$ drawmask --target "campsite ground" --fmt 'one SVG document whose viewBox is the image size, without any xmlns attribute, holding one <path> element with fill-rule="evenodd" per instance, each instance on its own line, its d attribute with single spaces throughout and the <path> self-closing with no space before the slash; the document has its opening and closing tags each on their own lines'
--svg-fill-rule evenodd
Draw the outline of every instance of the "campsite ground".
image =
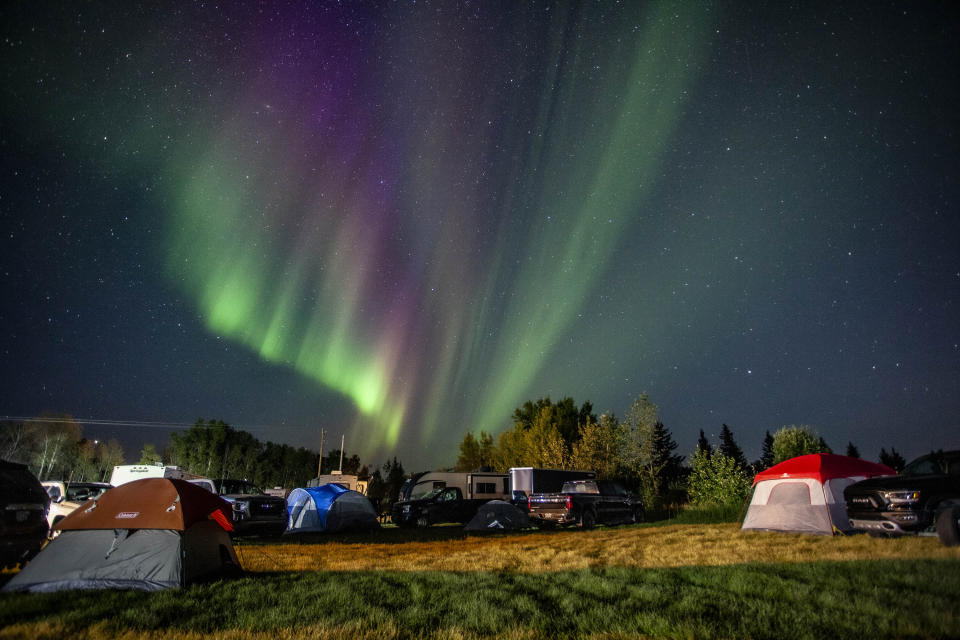
<svg viewBox="0 0 960 640">
<path fill-rule="evenodd" d="M 960 637 L 960 549 L 942 547 L 935 538 L 872 539 L 865 536 L 829 537 L 740 532 L 735 524 L 658 524 L 582 530 L 467 535 L 458 527 L 435 527 L 424 532 L 388 528 L 375 533 L 274 540 L 241 539 L 236 549 L 247 573 L 241 579 L 194 586 L 181 591 L 48 594 L 4 594 L 0 599 L 0 638 L 216 638 L 221 639 L 350 638 L 731 637 L 783 638 Z"/>
</svg>

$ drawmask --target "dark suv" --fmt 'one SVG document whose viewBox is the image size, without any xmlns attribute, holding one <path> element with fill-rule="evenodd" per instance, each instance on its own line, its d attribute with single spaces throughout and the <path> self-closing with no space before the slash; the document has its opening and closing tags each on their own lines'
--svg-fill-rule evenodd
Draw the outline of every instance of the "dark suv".
<svg viewBox="0 0 960 640">
<path fill-rule="evenodd" d="M 213 481 L 219 495 L 231 504 L 233 509 L 233 525 L 237 534 L 256 534 L 279 535 L 283 533 L 287 526 L 288 517 L 286 501 L 282 498 L 269 495 L 255 485 L 244 480 L 225 479 Z"/>
<path fill-rule="evenodd" d="M 33 557 L 43 546 L 47 539 L 48 529 L 46 514 L 49 504 L 49 498 L 45 490 L 25 465 L 0 460 L 0 564 L 3 568 L 12 567 Z"/>
<path fill-rule="evenodd" d="M 960 450 L 932 452 L 913 461 L 904 468 L 900 475 L 868 479 L 849 486 L 843 491 L 851 527 L 876 535 L 903 535 L 937 531 L 944 544 L 953 545 L 958 543 L 958 516 L 960 512 Z"/>
</svg>

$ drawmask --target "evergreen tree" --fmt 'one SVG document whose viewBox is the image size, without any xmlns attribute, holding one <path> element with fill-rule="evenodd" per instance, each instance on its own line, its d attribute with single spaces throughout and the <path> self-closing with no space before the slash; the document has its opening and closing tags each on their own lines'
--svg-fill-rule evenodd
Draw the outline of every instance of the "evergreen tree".
<svg viewBox="0 0 960 640">
<path fill-rule="evenodd" d="M 879 462 L 894 469 L 898 474 L 905 467 L 906 461 L 901 454 L 892 447 L 889 454 L 882 447 L 879 458 Z"/>
<path fill-rule="evenodd" d="M 741 449 L 735 441 L 731 429 L 724 423 L 721 430 L 720 439 L 719 452 L 728 457 L 734 460 L 736 464 L 744 468 L 748 467 L 747 462 Z"/>
<path fill-rule="evenodd" d="M 860 458 L 861 456 L 858 449 L 852 442 L 848 442 L 848 444 L 846 452 L 846 456 L 853 458 Z"/>
<path fill-rule="evenodd" d="M 391 504 L 398 501 L 401 488 L 406 478 L 402 464 L 394 457 L 392 461 L 389 461 L 382 466 L 385 473 L 385 500 Z"/>
<path fill-rule="evenodd" d="M 379 516 L 383 511 L 383 506 L 385 501 L 387 488 L 380 469 L 375 469 L 369 480 L 367 490 L 367 496 L 373 505 Z"/>
<path fill-rule="evenodd" d="M 696 451 L 702 451 L 708 458 L 712 452 L 712 448 L 708 440 L 705 435 L 704 431 L 701 429 L 699 432 L 699 436 L 696 448 Z"/>
<path fill-rule="evenodd" d="M 833 453 L 832 449 L 826 442 L 822 435 L 819 439 L 819 449 L 818 453 Z"/>
<path fill-rule="evenodd" d="M 661 508 L 667 505 L 670 488 L 673 483 L 684 475 L 684 470 L 682 464 L 684 456 L 672 453 L 677 449 L 677 443 L 673 440 L 671 432 L 659 420 L 654 424 L 653 443 L 653 458 L 651 469 L 655 478 L 654 485 L 656 489 L 656 501 L 651 507 L 655 509 Z"/>
<path fill-rule="evenodd" d="M 759 463 L 759 467 L 758 471 L 764 470 L 774 465 L 774 456 L 773 447 L 774 439 L 770 432 L 767 431 L 762 445 L 761 456 Z"/>
</svg>

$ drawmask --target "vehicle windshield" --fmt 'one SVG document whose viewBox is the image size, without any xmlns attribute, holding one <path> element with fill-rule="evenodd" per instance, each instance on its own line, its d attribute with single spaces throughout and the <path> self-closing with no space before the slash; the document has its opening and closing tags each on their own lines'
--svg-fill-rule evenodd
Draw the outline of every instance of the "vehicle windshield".
<svg viewBox="0 0 960 640">
<path fill-rule="evenodd" d="M 82 502 L 86 500 L 97 498 L 111 487 L 91 484 L 81 484 L 75 483 L 67 486 L 66 495 L 66 501 Z"/>
<path fill-rule="evenodd" d="M 445 490 L 442 488 L 438 488 L 430 491 L 423 495 L 418 499 L 431 499 L 441 494 Z"/>
<path fill-rule="evenodd" d="M 219 494 L 224 495 L 243 494 L 262 495 L 264 492 L 257 486 L 247 482 L 238 480 L 224 480 L 219 483 Z"/>
<path fill-rule="evenodd" d="M 948 455 L 941 452 L 936 452 L 919 458 L 905 467 L 900 475 L 906 476 L 949 475 L 960 475 L 960 452 L 952 452 Z"/>
</svg>

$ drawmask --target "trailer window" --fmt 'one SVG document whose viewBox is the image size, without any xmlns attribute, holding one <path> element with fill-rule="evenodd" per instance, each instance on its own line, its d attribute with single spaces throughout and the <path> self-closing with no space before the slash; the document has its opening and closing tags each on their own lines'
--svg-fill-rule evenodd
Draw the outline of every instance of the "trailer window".
<svg viewBox="0 0 960 640">
<path fill-rule="evenodd" d="M 496 493 L 496 487 L 495 483 L 478 482 L 476 486 L 477 487 L 476 492 L 479 494 L 492 494 Z"/>
</svg>

